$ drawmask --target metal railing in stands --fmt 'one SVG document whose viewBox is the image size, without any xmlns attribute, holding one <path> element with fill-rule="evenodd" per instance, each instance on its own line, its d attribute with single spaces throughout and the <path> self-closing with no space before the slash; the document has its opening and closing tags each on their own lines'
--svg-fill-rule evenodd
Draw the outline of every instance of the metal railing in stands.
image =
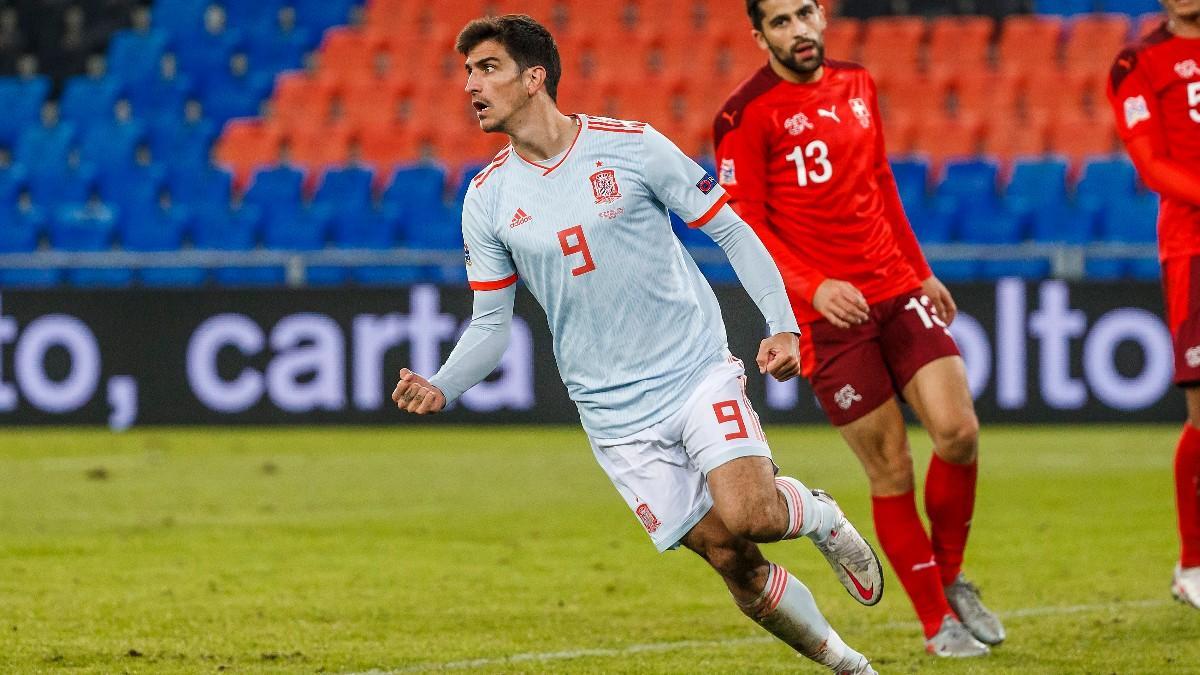
<svg viewBox="0 0 1200 675">
<path fill-rule="evenodd" d="M 398 248 L 387 250 L 352 249 L 326 249 L 314 251 L 261 250 L 245 251 L 223 251 L 187 249 L 165 252 L 132 252 L 128 251 L 76 252 L 45 250 L 29 253 L 0 253 L 0 269 L 137 268 L 226 267 L 284 267 L 288 286 L 305 286 L 306 268 L 317 266 L 365 267 L 370 266 L 411 266 L 456 268 L 462 265 L 462 252 L 450 250 L 423 250 Z M 1064 245 L 1025 243 L 1012 245 L 938 244 L 922 246 L 930 262 L 962 260 L 1049 260 L 1052 277 L 1070 279 L 1083 278 L 1085 261 L 1089 259 L 1155 259 L 1158 253 L 1155 244 L 1096 243 L 1085 245 Z M 723 252 L 716 248 L 691 248 L 690 252 L 698 264 L 716 264 L 727 262 Z"/>
</svg>

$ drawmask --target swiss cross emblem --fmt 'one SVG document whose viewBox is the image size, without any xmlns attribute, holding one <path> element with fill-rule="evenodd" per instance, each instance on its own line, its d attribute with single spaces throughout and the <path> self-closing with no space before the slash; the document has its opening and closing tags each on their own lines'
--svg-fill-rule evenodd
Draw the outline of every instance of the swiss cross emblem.
<svg viewBox="0 0 1200 675">
<path fill-rule="evenodd" d="M 602 204 L 611 203 L 621 198 L 621 196 L 616 178 L 615 173 L 611 168 L 596 172 L 590 176 L 591 185 L 594 193 L 596 204 Z"/>
<path fill-rule="evenodd" d="M 648 504 L 643 503 L 638 505 L 635 511 L 648 533 L 652 534 L 661 526 L 661 522 L 657 518 L 652 512 Z"/>
<path fill-rule="evenodd" d="M 864 100 L 860 98 L 850 98 L 849 102 L 852 112 L 862 127 L 867 129 L 870 125 L 870 114 L 869 109 Z"/>
<path fill-rule="evenodd" d="M 790 135 L 797 136 L 801 134 L 807 129 L 814 129 L 814 126 L 808 117 L 803 113 L 797 113 L 784 122 L 784 126 Z"/>
</svg>

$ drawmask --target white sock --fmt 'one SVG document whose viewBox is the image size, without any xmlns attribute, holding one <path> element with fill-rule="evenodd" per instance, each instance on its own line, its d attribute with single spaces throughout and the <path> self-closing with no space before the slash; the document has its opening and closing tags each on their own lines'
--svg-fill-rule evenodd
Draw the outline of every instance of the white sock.
<svg viewBox="0 0 1200 675">
<path fill-rule="evenodd" d="M 803 656 L 832 669 L 865 659 L 861 654 L 848 647 L 820 612 L 810 591 L 798 580 L 781 567 L 771 563 L 766 583 L 762 594 L 749 604 L 738 603 L 741 610 L 768 631 L 790 646 Z"/>
<path fill-rule="evenodd" d="M 799 481 L 790 477 L 784 476 L 775 478 L 776 487 L 784 498 L 788 508 L 789 526 L 782 539 L 793 539 L 802 536 L 806 536 L 819 544 L 826 539 L 838 521 L 838 515 L 835 509 L 829 505 L 820 501 Z"/>
</svg>

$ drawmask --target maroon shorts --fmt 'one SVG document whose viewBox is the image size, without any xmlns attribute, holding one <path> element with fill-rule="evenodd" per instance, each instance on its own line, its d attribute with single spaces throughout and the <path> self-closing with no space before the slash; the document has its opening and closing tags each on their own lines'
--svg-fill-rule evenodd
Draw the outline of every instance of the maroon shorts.
<svg viewBox="0 0 1200 675">
<path fill-rule="evenodd" d="M 1174 381 L 1178 386 L 1200 386 L 1200 256 L 1167 259 L 1163 268 L 1163 282 L 1168 326 L 1173 337 L 1175 370 Z"/>
<path fill-rule="evenodd" d="M 872 304 L 868 323 L 846 329 L 838 328 L 823 319 L 801 326 L 800 348 L 802 371 L 810 383 L 826 416 L 836 427 L 848 424 L 877 408 L 902 390 L 921 367 L 941 357 L 960 355 L 957 346 L 943 322 L 936 315 L 930 302 L 919 288 Z"/>
</svg>

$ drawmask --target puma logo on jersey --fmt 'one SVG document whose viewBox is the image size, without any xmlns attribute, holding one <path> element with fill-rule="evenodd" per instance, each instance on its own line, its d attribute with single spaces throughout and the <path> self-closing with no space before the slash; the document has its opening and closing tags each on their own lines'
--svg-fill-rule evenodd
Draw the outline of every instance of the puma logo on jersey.
<svg viewBox="0 0 1200 675">
<path fill-rule="evenodd" d="M 738 112 L 739 111 L 735 110 L 731 112 L 720 112 L 721 117 L 727 120 L 731 126 L 734 125 L 735 121 Z"/>
<path fill-rule="evenodd" d="M 518 208 L 511 219 L 509 226 L 511 228 L 515 228 L 531 221 L 532 217 L 525 213 L 523 209 Z"/>
<path fill-rule="evenodd" d="M 1182 78 L 1189 79 L 1200 75 L 1200 67 L 1194 59 L 1188 59 L 1175 64 L 1174 68 L 1175 72 Z"/>
<path fill-rule="evenodd" d="M 833 119 L 835 122 L 840 123 L 840 119 L 836 113 L 836 106 L 831 106 L 831 110 L 818 109 L 818 116 Z"/>
</svg>

